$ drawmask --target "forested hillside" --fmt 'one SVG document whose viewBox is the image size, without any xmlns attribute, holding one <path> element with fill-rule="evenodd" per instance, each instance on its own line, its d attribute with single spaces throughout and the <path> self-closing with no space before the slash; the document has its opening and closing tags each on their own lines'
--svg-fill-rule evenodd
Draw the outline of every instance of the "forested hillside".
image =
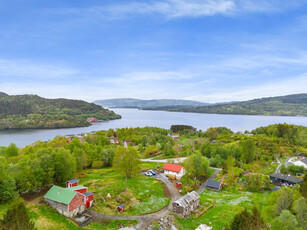
<svg viewBox="0 0 307 230">
<path fill-rule="evenodd" d="M 168 107 L 197 106 L 204 106 L 209 104 L 196 101 L 186 100 L 165 99 L 164 99 L 142 100 L 130 98 L 116 98 L 118 99 L 114 99 L 100 100 L 94 101 L 94 103 L 104 106 L 110 107 L 127 108 L 136 108 L 159 107 L 170 106 Z"/>
<path fill-rule="evenodd" d="M 207 113 L 222 114 L 232 114 L 255 115 L 260 115 L 283 116 L 307 116 L 307 94 L 297 94 L 285 96 L 258 99 L 242 102 L 207 106 L 185 107 L 171 108 L 167 107 L 161 108 L 145 108 L 148 109 L 154 109 L 170 111 L 183 112 Z"/>
<path fill-rule="evenodd" d="M 8 94 L 1 92 L 0 93 L 0 98 L 3 97 L 8 96 Z"/>
<path fill-rule="evenodd" d="M 95 117 L 100 120 L 120 119 L 121 117 L 113 112 L 92 103 L 88 103 L 84 101 L 64 99 L 47 99 L 34 95 L 20 95 L 16 96 L 8 96 L 0 97 L 0 129 L 15 128 L 51 128 L 74 127 L 90 126 L 90 124 L 86 119 L 90 117 Z"/>
</svg>

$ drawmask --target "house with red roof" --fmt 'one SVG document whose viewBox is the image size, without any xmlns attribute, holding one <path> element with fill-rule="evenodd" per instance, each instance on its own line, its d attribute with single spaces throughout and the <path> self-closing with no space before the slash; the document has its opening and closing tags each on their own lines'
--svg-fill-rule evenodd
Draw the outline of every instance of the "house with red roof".
<svg viewBox="0 0 307 230">
<path fill-rule="evenodd" d="M 164 174 L 167 176 L 171 175 L 175 175 L 176 177 L 176 179 L 181 179 L 181 177 L 185 174 L 185 170 L 184 170 L 183 166 L 174 164 L 166 163 L 163 167 L 162 169 L 164 170 Z"/>
</svg>

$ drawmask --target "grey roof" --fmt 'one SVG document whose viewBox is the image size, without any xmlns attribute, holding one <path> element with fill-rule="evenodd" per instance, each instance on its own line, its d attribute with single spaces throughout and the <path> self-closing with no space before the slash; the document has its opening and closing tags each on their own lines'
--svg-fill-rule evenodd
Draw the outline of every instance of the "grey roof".
<svg viewBox="0 0 307 230">
<path fill-rule="evenodd" d="M 89 196 L 94 194 L 90 192 L 89 192 L 85 192 L 83 193 L 85 196 Z"/>
<path fill-rule="evenodd" d="M 220 187 L 221 182 L 216 181 L 208 179 L 207 184 L 206 182 L 206 187 L 209 187 L 219 189 Z"/>
<path fill-rule="evenodd" d="M 121 204 L 117 207 L 122 208 L 126 206 L 123 204 Z"/>
<path fill-rule="evenodd" d="M 307 165 L 307 158 L 302 158 L 304 159 L 300 159 L 300 161 Z"/>
<path fill-rule="evenodd" d="M 194 191 L 193 191 L 189 193 L 188 193 L 184 196 L 174 202 L 174 203 L 178 204 L 183 207 L 185 208 L 189 206 L 192 201 L 195 201 L 201 197 Z"/>
<path fill-rule="evenodd" d="M 294 183 L 301 183 L 303 180 L 299 178 L 294 177 L 289 175 L 277 173 L 273 173 L 275 174 L 271 174 L 270 177 L 271 177 L 287 181 Z"/>
<path fill-rule="evenodd" d="M 65 181 L 71 183 L 72 184 L 78 182 L 79 182 L 79 180 L 75 178 L 67 181 Z"/>
<path fill-rule="evenodd" d="M 270 190 L 272 191 L 278 191 L 282 188 L 279 186 L 275 186 L 275 187 Z"/>
</svg>

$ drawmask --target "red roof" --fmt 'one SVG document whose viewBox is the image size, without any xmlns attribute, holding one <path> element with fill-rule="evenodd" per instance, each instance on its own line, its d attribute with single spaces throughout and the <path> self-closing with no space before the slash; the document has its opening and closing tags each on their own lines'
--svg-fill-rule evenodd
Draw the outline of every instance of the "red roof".
<svg viewBox="0 0 307 230">
<path fill-rule="evenodd" d="M 163 167 L 164 170 L 167 170 L 179 173 L 182 169 L 183 167 L 183 166 L 167 163 L 166 163 Z"/>
</svg>

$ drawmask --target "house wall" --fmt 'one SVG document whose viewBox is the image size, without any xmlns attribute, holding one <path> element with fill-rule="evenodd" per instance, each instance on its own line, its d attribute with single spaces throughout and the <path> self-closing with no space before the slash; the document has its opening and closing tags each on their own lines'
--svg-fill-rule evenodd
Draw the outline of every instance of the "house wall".
<svg viewBox="0 0 307 230">
<path fill-rule="evenodd" d="M 75 191 L 81 193 L 87 192 L 87 188 L 82 189 L 74 190 Z"/>
<path fill-rule="evenodd" d="M 296 161 L 292 163 L 297 166 L 304 166 L 302 167 L 307 168 L 307 165 L 301 161 Z"/>
<path fill-rule="evenodd" d="M 70 217 L 70 215 L 68 211 L 68 205 L 57 202 L 49 199 L 45 198 L 45 200 L 52 208 L 56 210 L 61 214 L 67 217 Z"/>
<path fill-rule="evenodd" d="M 179 173 L 167 170 L 164 170 L 164 174 L 166 175 L 170 175 L 168 174 L 172 175 L 176 175 L 177 180 L 178 179 L 181 179 L 184 174 L 185 170 L 184 172 L 184 168 L 183 167 Z"/>
<path fill-rule="evenodd" d="M 77 193 L 70 202 L 69 205 L 69 212 L 73 211 L 73 210 L 77 209 L 81 206 L 85 204 L 85 198 L 86 198 L 83 194 L 79 193 Z"/>
</svg>

